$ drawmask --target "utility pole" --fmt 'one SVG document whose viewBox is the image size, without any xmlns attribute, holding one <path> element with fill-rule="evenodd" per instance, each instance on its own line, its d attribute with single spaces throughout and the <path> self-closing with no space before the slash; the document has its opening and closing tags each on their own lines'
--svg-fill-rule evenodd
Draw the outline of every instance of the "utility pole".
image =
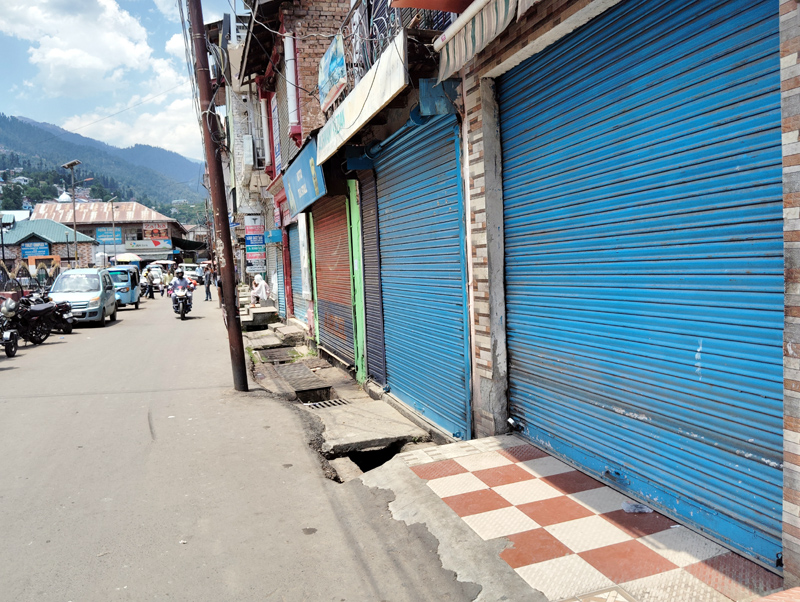
<svg viewBox="0 0 800 602">
<path fill-rule="evenodd" d="M 236 290 L 232 243 L 227 217 L 227 207 L 220 151 L 216 142 L 220 137 L 216 115 L 212 107 L 212 92 L 206 39 L 201 4 L 201 0 L 187 0 L 187 6 L 194 52 L 195 70 L 199 93 L 201 125 L 209 174 L 209 188 L 213 205 L 216 234 L 220 237 L 223 249 L 219 264 L 224 301 L 222 309 L 225 313 L 234 383 L 234 388 L 238 391 L 247 391 L 248 387 L 241 328 Z"/>
<path fill-rule="evenodd" d="M 78 160 L 74 160 L 62 165 L 62 168 L 71 170 L 72 205 L 73 211 L 74 246 L 74 259 L 72 267 L 74 268 L 78 267 L 78 252 L 77 237 L 76 214 L 75 182 L 74 167 L 82 163 Z"/>
</svg>

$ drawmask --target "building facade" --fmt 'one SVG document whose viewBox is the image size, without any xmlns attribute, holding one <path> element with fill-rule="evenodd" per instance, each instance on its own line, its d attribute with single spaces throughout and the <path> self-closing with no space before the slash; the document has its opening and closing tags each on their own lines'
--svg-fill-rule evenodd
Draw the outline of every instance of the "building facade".
<svg viewBox="0 0 800 602">
<path fill-rule="evenodd" d="M 395 9 L 377 0 L 340 15 L 341 39 L 315 37 L 317 98 L 313 110 L 295 114 L 287 99 L 286 57 L 310 55 L 264 45 L 252 26 L 244 40 L 243 65 L 256 45 L 264 50 L 257 82 L 265 120 L 261 135 L 269 184 L 257 199 L 282 233 L 282 260 L 276 262 L 275 283 L 282 315 L 303 321 L 320 349 L 444 435 L 462 439 L 515 431 L 557 457 L 786 577 L 787 586 L 800 583 L 800 421 L 796 324 L 797 138 L 797 10 L 795 2 L 650 3 L 639 0 L 479 0 L 461 15 L 421 9 Z M 313 21 L 295 4 L 292 18 L 276 16 L 275 31 L 298 33 Z M 309 91 L 308 75 L 295 71 L 295 84 Z"/>
</svg>

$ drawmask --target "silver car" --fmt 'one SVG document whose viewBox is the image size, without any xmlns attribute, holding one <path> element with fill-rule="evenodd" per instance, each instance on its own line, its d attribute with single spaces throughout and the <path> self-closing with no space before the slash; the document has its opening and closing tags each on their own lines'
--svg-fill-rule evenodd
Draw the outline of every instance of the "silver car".
<svg viewBox="0 0 800 602">
<path fill-rule="evenodd" d="M 117 316 L 116 297 L 115 287 L 109 273 L 106 269 L 87 268 L 83 269 L 71 269 L 61 273 L 55 281 L 50 291 L 50 297 L 55 302 L 66 301 L 71 304 L 74 320 L 84 322 L 99 322 L 101 326 L 105 326 L 107 317 L 112 321 L 116 321 Z"/>
</svg>

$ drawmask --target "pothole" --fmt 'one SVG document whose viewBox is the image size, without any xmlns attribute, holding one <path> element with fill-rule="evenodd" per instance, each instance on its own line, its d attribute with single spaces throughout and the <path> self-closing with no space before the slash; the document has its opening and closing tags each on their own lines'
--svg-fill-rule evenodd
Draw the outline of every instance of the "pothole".
<svg viewBox="0 0 800 602">
<path fill-rule="evenodd" d="M 373 450 L 356 451 L 346 454 L 358 467 L 362 472 L 367 472 L 381 466 L 398 454 L 405 443 L 401 441 L 384 448 Z"/>
</svg>

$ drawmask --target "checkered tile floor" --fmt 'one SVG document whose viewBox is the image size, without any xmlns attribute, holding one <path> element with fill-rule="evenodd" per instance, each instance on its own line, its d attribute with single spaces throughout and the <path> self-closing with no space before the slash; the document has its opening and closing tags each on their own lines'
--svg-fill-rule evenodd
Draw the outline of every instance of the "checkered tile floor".
<svg viewBox="0 0 800 602">
<path fill-rule="evenodd" d="M 460 517 L 484 540 L 505 538 L 511 543 L 500 555 L 533 588 L 543 592 L 551 601 L 659 602 L 745 602 L 782 588 L 780 577 L 659 514 L 628 514 L 621 507 L 628 498 L 512 435 L 482 439 L 413 451 L 399 456 Z"/>
</svg>

